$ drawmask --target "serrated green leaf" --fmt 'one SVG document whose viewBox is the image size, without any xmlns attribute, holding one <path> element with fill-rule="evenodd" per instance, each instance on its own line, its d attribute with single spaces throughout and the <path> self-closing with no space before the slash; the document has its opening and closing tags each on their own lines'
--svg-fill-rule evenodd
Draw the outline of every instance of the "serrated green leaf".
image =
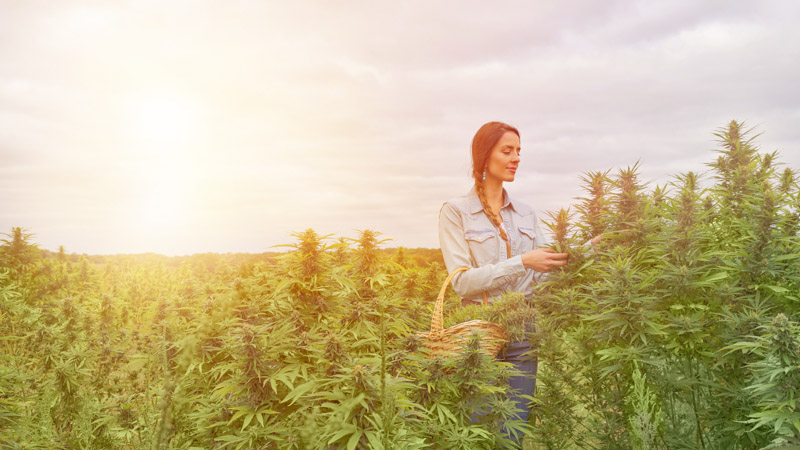
<svg viewBox="0 0 800 450">
<path fill-rule="evenodd" d="M 232 435 L 226 435 L 215 438 L 215 441 L 222 441 L 231 443 L 240 442 L 246 439 L 245 437 L 236 436 Z"/>
<path fill-rule="evenodd" d="M 255 415 L 254 413 L 249 413 L 245 418 L 242 426 L 241 431 L 245 431 L 244 430 L 252 420 Z"/>
<path fill-rule="evenodd" d="M 354 450 L 358 444 L 363 432 L 362 430 L 356 430 L 353 434 L 348 441 L 347 445 L 347 449 L 350 450 Z"/>
</svg>

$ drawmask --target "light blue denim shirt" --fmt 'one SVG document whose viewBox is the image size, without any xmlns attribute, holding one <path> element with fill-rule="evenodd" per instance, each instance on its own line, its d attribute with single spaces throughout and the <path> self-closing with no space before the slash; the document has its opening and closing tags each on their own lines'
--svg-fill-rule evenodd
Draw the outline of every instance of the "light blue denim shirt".
<svg viewBox="0 0 800 450">
<path fill-rule="evenodd" d="M 530 298 L 534 281 L 540 281 L 543 274 L 523 266 L 521 255 L 534 249 L 547 246 L 549 240 L 541 231 L 537 215 L 529 205 L 510 198 L 507 192 L 503 190 L 504 203 L 500 211 L 509 240 L 512 256 L 508 259 L 505 242 L 500 235 L 498 229 L 483 212 L 483 207 L 473 187 L 468 194 L 448 200 L 441 208 L 439 219 L 439 234 L 440 244 L 447 270 L 451 272 L 459 267 L 467 266 L 473 269 L 458 274 L 452 279 L 454 291 L 465 300 L 481 302 L 483 298 L 482 293 L 486 291 L 490 302 L 506 291 L 521 292 Z"/>
</svg>

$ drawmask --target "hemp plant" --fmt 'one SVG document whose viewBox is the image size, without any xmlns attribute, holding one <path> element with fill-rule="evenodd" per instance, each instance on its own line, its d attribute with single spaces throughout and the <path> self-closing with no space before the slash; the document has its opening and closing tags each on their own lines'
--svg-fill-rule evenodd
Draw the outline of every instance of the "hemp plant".
<svg viewBox="0 0 800 450">
<path fill-rule="evenodd" d="M 791 375 L 796 371 L 797 302 L 800 297 L 800 243 L 797 238 L 797 187 L 792 170 L 777 171 L 777 153 L 759 154 L 751 131 L 735 120 L 716 133 L 720 143 L 717 159 L 710 164 L 713 184 L 703 187 L 703 176 L 691 172 L 679 175 L 666 187 L 648 191 L 638 178 L 638 164 L 620 171 L 605 191 L 600 172 L 584 177 L 586 197 L 580 199 L 574 224 L 556 213 L 553 230 L 578 229 L 578 238 L 586 238 L 602 224 L 608 237 L 576 264 L 569 264 L 534 288 L 541 357 L 537 383 L 534 440 L 550 448 L 597 448 L 620 447 L 651 448 L 754 448 L 791 442 L 796 438 L 794 400 L 800 395 Z M 560 234 L 557 241 L 579 245 L 581 240 Z"/>
</svg>

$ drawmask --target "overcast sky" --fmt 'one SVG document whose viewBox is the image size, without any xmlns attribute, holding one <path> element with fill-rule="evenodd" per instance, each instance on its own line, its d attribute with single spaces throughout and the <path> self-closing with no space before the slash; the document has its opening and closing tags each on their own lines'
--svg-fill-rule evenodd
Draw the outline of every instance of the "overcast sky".
<svg viewBox="0 0 800 450">
<path fill-rule="evenodd" d="M 273 245 L 294 242 L 291 233 L 311 228 L 322 234 L 355 237 L 358 229 L 372 228 L 391 240 L 385 246 L 438 247 L 437 222 L 441 203 L 470 189 L 470 142 L 475 131 L 486 121 L 501 120 L 520 128 L 523 149 L 520 171 L 507 189 L 542 212 L 568 206 L 581 194 L 579 177 L 583 172 L 621 168 L 640 162 L 642 180 L 663 184 L 679 173 L 705 170 L 717 147 L 712 133 L 735 118 L 758 128 L 762 151 L 779 150 L 781 162 L 800 170 L 800 1 L 521 1 L 517 2 L 439 1 L 282 2 L 250 1 L 0 1 L 0 232 L 17 225 L 30 229 L 41 248 L 93 254 L 153 252 L 174 255 L 208 252 L 261 252 Z"/>
</svg>

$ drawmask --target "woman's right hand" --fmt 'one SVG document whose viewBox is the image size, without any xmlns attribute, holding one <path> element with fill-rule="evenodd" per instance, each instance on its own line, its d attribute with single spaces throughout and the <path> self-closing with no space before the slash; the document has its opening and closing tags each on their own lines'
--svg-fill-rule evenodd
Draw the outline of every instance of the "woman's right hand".
<svg viewBox="0 0 800 450">
<path fill-rule="evenodd" d="M 532 269 L 538 272 L 546 273 L 551 271 L 558 267 L 563 266 L 567 264 L 569 255 L 566 253 L 557 253 L 553 250 L 548 248 L 541 248 L 526 253 L 522 255 L 522 261 L 525 268 Z"/>
</svg>

